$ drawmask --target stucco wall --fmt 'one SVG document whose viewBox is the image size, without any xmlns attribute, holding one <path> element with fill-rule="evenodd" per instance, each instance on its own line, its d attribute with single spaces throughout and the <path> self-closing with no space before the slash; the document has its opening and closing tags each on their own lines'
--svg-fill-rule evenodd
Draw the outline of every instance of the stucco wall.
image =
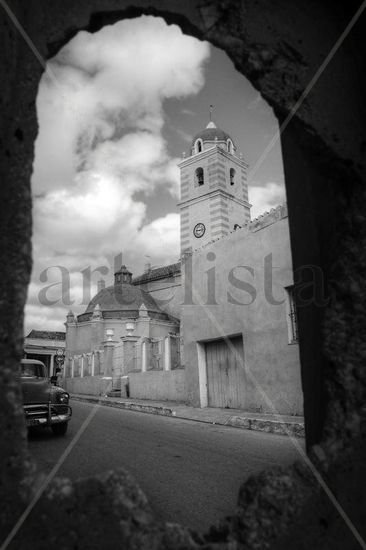
<svg viewBox="0 0 366 550">
<path fill-rule="evenodd" d="M 161 322 L 153 320 L 150 324 L 150 332 L 149 336 L 153 338 L 162 338 L 168 335 L 169 332 L 179 333 L 179 325 L 173 324 L 174 323 L 168 324 L 169 323 L 162 324 Z"/>
<path fill-rule="evenodd" d="M 186 401 L 185 380 L 185 369 L 178 369 L 171 371 L 149 371 L 142 373 L 129 373 L 130 398 L 135 398 L 157 400 Z"/>
<path fill-rule="evenodd" d="M 243 338 L 245 367 L 251 372 L 246 377 L 245 409 L 251 411 L 276 412 L 282 414 L 303 414 L 298 344 L 289 344 L 285 288 L 293 283 L 288 224 L 287 217 L 254 232 L 245 228 L 207 246 L 185 259 L 184 264 L 192 261 L 193 279 L 193 304 L 183 306 L 184 344 L 188 399 L 194 405 L 200 405 L 198 374 L 198 356 L 197 343 L 232 335 L 241 334 Z M 231 275 L 251 285 L 247 290 L 234 287 L 240 285 L 231 281 Z M 263 392 L 268 397 L 263 399 Z"/>
<path fill-rule="evenodd" d="M 79 325 L 67 326 L 66 353 L 69 355 L 77 354 L 86 353 L 94 349 L 98 349 L 101 347 L 95 342 L 93 342 L 93 329 L 94 327 L 91 322 L 89 322 Z"/>
<path fill-rule="evenodd" d="M 106 395 L 107 392 L 111 390 L 112 386 L 112 379 L 94 376 L 87 376 L 82 378 L 79 377 L 75 378 L 67 378 L 65 381 L 65 390 L 71 393 L 77 394 L 94 395 L 98 396 L 101 395 Z"/>
</svg>

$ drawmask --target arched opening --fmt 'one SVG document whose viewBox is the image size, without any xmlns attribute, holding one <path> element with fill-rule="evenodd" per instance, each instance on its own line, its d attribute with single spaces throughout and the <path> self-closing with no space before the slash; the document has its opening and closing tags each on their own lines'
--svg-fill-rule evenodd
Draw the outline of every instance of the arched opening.
<svg viewBox="0 0 366 550">
<path fill-rule="evenodd" d="M 196 152 L 197 153 L 203 152 L 202 151 L 203 149 L 202 148 L 203 144 L 202 146 L 202 140 L 200 139 L 199 138 L 196 142 L 195 146 Z"/>
<path fill-rule="evenodd" d="M 234 168 L 230 168 L 230 185 L 234 185 L 235 183 L 235 176 L 236 172 Z"/>
<path fill-rule="evenodd" d="M 277 123 L 270 108 L 260 99 L 256 91 L 239 75 L 221 52 L 182 34 L 177 27 L 168 26 L 160 19 L 150 17 L 126 21 L 103 27 L 98 33 L 78 33 L 49 64 L 63 91 L 43 77 L 38 100 L 40 124 L 33 183 L 39 197 L 35 198 L 35 243 L 41 239 L 39 224 L 54 238 L 58 253 L 69 243 L 78 249 L 79 256 L 96 254 L 98 265 L 102 265 L 105 245 L 123 249 L 123 261 L 134 271 L 145 254 L 151 257 L 152 263 L 160 265 L 156 250 L 163 243 L 163 253 L 170 249 L 164 233 L 150 237 L 155 225 L 162 223 L 163 211 L 159 203 L 165 201 L 171 185 L 169 178 L 173 163 L 165 151 L 176 154 L 182 142 L 187 148 L 188 139 L 177 130 L 190 130 L 193 154 L 187 158 L 188 168 L 181 181 L 182 201 L 191 187 L 206 187 L 197 193 L 200 202 L 188 194 L 188 204 L 181 218 L 182 233 L 199 246 L 211 245 L 204 257 L 220 259 L 214 267 L 219 284 L 232 286 L 211 299 L 229 311 L 220 322 L 220 342 L 198 346 L 189 363 L 171 371 L 178 383 L 185 376 L 185 387 L 192 386 L 191 393 L 183 396 L 192 407 L 205 402 L 212 408 L 245 409 L 245 398 L 256 392 L 256 400 L 246 409 L 248 413 L 260 410 L 267 414 L 293 412 L 302 415 L 298 352 L 295 348 L 274 351 L 272 334 L 266 333 L 268 353 L 275 357 L 273 370 L 286 369 L 291 370 L 286 398 L 291 407 L 282 398 L 274 404 L 275 392 L 264 401 L 259 398 L 260 378 L 268 374 L 256 372 L 257 380 L 251 385 L 244 383 L 245 374 L 240 348 L 245 347 L 247 366 L 262 362 L 248 351 L 260 332 L 263 349 L 268 318 L 260 313 L 264 306 L 271 312 L 262 290 L 250 316 L 246 314 L 243 298 L 232 283 L 224 281 L 226 270 L 236 274 L 238 250 L 247 250 L 245 259 L 255 271 L 263 267 L 255 262 L 259 246 L 250 244 L 265 231 L 270 248 L 262 252 L 261 265 L 269 252 L 276 256 L 287 247 L 286 263 L 290 266 L 290 251 L 286 215 L 278 214 L 279 233 L 285 233 L 280 245 L 272 243 L 271 223 L 277 219 L 256 222 L 256 231 L 249 243 L 246 233 L 237 231 L 236 243 L 229 242 L 231 228 L 239 229 L 248 223 L 249 206 L 246 159 L 260 156 L 261 130 L 255 127 L 256 110 L 259 103 L 268 131 L 275 131 Z M 275 156 L 259 168 L 255 186 L 250 181 L 249 194 L 253 190 L 253 218 L 284 200 L 284 186 L 279 144 Z M 151 381 L 163 374 L 160 341 L 153 336 L 150 351 L 142 346 L 130 386 L 130 398 L 135 398 L 146 384 L 153 384 L 145 394 L 155 401 L 162 392 Z M 67 328 L 68 354 L 77 356 L 82 346 L 85 353 L 94 353 L 95 349 L 85 347 L 86 337 L 91 346 L 104 346 L 102 337 L 97 341 L 97 330 L 80 305 L 76 336 L 73 322 Z M 201 307 L 192 313 L 182 306 L 180 317 L 184 341 L 190 344 L 202 341 L 200 330 L 205 329 L 207 338 L 215 337 L 217 328 Z M 208 112 L 199 112 L 193 101 L 200 93 L 211 100 L 216 92 L 216 123 L 208 124 Z M 57 166 L 57 152 L 50 153 L 52 139 L 58 146 L 65 145 L 58 166 L 77 167 L 68 182 L 58 187 L 61 180 Z M 117 390 L 116 375 L 119 350 L 116 342 L 111 365 L 107 365 L 112 349 L 112 342 L 105 354 L 105 372 L 112 375 L 113 391 Z M 228 360 L 228 382 L 217 391 L 221 374 L 216 351 Z M 139 315 L 133 335 L 137 342 L 151 320 Z M 197 265 L 194 255 L 194 278 L 204 282 L 209 266 Z M 239 123 L 237 113 L 244 94 L 249 107 L 244 121 Z M 123 296 L 127 276 L 124 265 L 115 275 Z M 117 318 L 126 314 L 115 311 L 116 325 L 113 341 L 131 337 L 119 331 Z M 281 329 L 285 345 L 287 329 L 286 309 L 282 306 Z M 234 88 L 230 105 L 217 103 L 229 91 L 224 86 Z M 160 298 L 159 290 L 152 285 L 137 287 L 151 292 L 150 296 L 156 300 Z M 207 372 L 207 396 L 196 378 Z M 225 63 L 226 76 L 217 87 L 213 83 Z M 235 154 L 233 140 L 226 135 L 235 135 L 235 143 L 241 143 L 242 156 Z M 292 279 L 277 282 L 281 293 L 292 283 Z M 144 203 L 153 222 L 147 223 L 139 202 Z M 79 380 L 66 380 L 70 392 L 79 387 Z M 163 291 L 177 288 L 177 281 L 165 281 Z M 204 519 L 196 516 L 190 526 L 198 528 Z M 276 183 L 266 184 L 266 170 L 270 172 Z M 182 516 L 174 518 L 184 522 L 189 511 L 182 507 Z M 59 237 L 53 229 L 59 224 L 63 228 Z M 225 344 L 226 335 L 234 346 L 233 351 Z M 204 295 L 206 290 L 196 284 L 197 293 Z M 67 149 L 66 143 L 77 143 L 74 150 Z M 153 269 L 144 278 L 154 277 L 157 270 Z M 207 359 L 202 364 L 200 353 L 203 349 Z M 229 155 L 232 168 L 224 169 Z M 202 164 L 194 155 L 203 152 Z M 123 340 L 125 361 L 128 340 Z M 146 369 L 146 354 L 151 352 L 151 358 Z M 53 120 L 52 128 L 47 128 L 45 120 Z M 181 273 L 184 278 L 186 267 L 182 260 Z M 204 138 L 192 139 L 201 130 Z M 229 333 L 225 325 L 229 323 L 234 324 Z M 227 205 L 228 189 L 233 195 Z M 48 175 L 46 183 L 41 176 L 45 171 Z M 158 326 L 160 311 L 153 322 Z M 149 42 L 149 58 L 144 50 Z M 205 100 L 197 97 L 197 106 Z M 173 121 L 167 129 L 165 120 Z M 180 252 L 176 246 L 171 256 Z M 218 139 L 220 148 L 212 146 Z M 201 73 L 205 62 L 207 73 Z M 243 334 L 233 339 L 232 333 Z M 184 93 L 189 97 L 182 103 Z M 152 377 L 142 376 L 148 371 Z M 85 385 L 91 381 L 83 377 Z M 155 202 L 149 199 L 155 193 Z"/>
<path fill-rule="evenodd" d="M 198 167 L 195 171 L 195 186 L 200 186 L 204 185 L 204 171 L 202 167 Z"/>
<path fill-rule="evenodd" d="M 328 139 L 326 133 L 309 115 L 303 117 L 295 116 L 282 139 L 285 163 L 286 181 L 290 211 L 290 223 L 294 248 L 294 269 L 307 262 L 322 266 L 327 277 L 336 260 L 333 248 L 336 239 L 332 234 L 336 217 L 344 231 L 344 236 L 349 235 L 350 230 L 341 218 L 348 211 L 357 210 L 351 196 L 359 187 L 359 168 L 346 169 L 344 158 L 353 158 L 349 150 L 340 156 L 338 147 Z M 299 321 L 303 328 L 302 358 L 304 391 L 307 398 L 308 442 L 312 443 L 321 441 L 324 415 L 323 378 L 325 361 L 323 352 L 324 342 L 321 335 L 325 311 L 310 307 L 302 310 Z M 251 44 L 246 45 L 246 52 L 236 63 L 263 92 L 275 108 L 282 122 L 288 109 L 287 93 L 290 89 L 290 99 L 295 99 L 304 86 L 300 76 L 300 84 L 292 81 L 285 92 L 280 86 L 267 87 L 268 81 L 276 82 L 276 78 L 271 69 L 264 75 L 258 71 L 257 53 L 249 59 L 248 49 L 257 52 L 256 47 L 262 42 L 258 36 Z M 16 282 L 25 285 L 29 271 L 29 245 L 19 249 L 18 265 L 10 264 L 11 278 L 7 279 L 11 287 Z M 17 238 L 14 224 L 18 223 L 19 235 L 29 235 L 29 219 L 9 208 L 8 215 L 13 217 L 8 226 L 9 232 Z M 193 33 L 202 36 L 204 29 L 198 31 L 189 21 L 191 16 L 186 16 L 181 23 Z M 24 298 L 23 293 L 16 305 L 9 306 L 18 324 L 20 307 Z M 332 127 L 326 107 L 322 119 L 324 128 Z M 27 192 L 23 174 L 19 174 L 20 194 Z M 26 148 L 21 152 L 28 161 L 32 153 L 26 138 Z M 236 56 L 235 51 L 216 36 L 214 40 Z M 81 29 L 85 23 L 85 12 L 76 25 Z M 14 145 L 12 141 L 5 154 L 10 159 Z M 349 195 L 344 197 L 345 182 L 349 182 Z M 11 362 L 15 365 L 16 347 L 14 343 Z M 328 436 L 335 429 L 336 423 L 328 425 Z M 29 203 L 25 197 L 24 212 L 29 212 Z M 339 131 L 346 143 L 347 131 Z M 301 227 L 311 228 L 304 236 Z M 20 334 L 14 323 L 9 328 Z M 340 359 L 345 359 L 344 351 L 340 348 Z M 309 70 L 316 69 L 309 60 Z M 309 197 L 313 200 L 311 206 L 306 202 Z M 111 14 L 107 17 L 120 17 L 120 14 Z M 306 167 L 299 175 L 299 166 Z M 291 218 L 291 211 L 300 215 Z M 34 97 L 33 82 L 29 84 Z M 32 119 L 31 126 L 34 133 L 35 123 Z M 328 381 L 333 382 L 332 375 L 328 374 Z M 332 324 L 328 318 L 327 330 Z M 290 65 L 294 62 L 289 53 Z M 14 129 L 14 123 L 9 124 L 9 128 Z M 345 384 L 344 393 L 350 388 Z M 320 25 L 317 18 L 311 18 Z M 342 247 L 347 259 L 346 249 Z M 16 170 L 12 174 L 19 176 Z M 341 214 L 340 221 L 336 213 Z M 344 312 L 347 318 L 347 307 Z M 310 131 L 305 127 L 309 124 Z"/>
</svg>

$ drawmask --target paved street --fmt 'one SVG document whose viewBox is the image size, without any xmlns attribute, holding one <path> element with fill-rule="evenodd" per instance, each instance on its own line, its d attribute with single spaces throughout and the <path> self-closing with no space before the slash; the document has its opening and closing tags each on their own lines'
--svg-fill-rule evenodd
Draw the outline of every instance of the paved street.
<svg viewBox="0 0 366 550">
<path fill-rule="evenodd" d="M 60 469 L 58 475 L 77 479 L 120 467 L 127 469 L 135 478 L 147 496 L 155 512 L 162 520 L 179 522 L 199 531 L 205 530 L 220 518 L 234 512 L 239 485 L 252 474 L 271 466 L 288 464 L 299 456 L 288 437 L 226 427 L 105 407 L 101 407 Z M 67 435 L 63 438 L 55 438 L 49 430 L 32 435 L 29 440 L 29 448 L 40 469 L 48 473 L 94 407 L 90 404 L 72 401 L 73 415 Z M 298 440 L 300 445 L 304 445 L 303 440 Z"/>
</svg>

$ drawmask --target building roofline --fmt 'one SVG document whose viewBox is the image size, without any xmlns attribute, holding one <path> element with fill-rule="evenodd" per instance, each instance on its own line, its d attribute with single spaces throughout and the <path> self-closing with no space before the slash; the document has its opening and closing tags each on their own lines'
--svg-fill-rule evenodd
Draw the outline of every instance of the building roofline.
<svg viewBox="0 0 366 550">
<path fill-rule="evenodd" d="M 66 338 L 66 332 L 58 331 L 36 330 L 32 329 L 29 333 L 25 338 L 35 339 L 50 340 L 57 340 L 64 341 Z"/>
<path fill-rule="evenodd" d="M 181 270 L 181 266 L 180 261 L 175 263 L 148 270 L 144 273 L 136 277 L 132 280 L 132 284 L 136 286 L 143 283 L 148 282 L 155 280 L 159 280 L 164 279 L 168 277 L 174 276 L 176 274 L 180 274 Z"/>
<path fill-rule="evenodd" d="M 282 220 L 288 217 L 287 203 L 283 203 L 283 204 L 271 209 L 269 212 L 267 211 L 250 221 L 237 228 L 236 230 L 231 231 L 225 235 L 213 239 L 204 244 L 200 247 L 184 252 L 182 256 L 186 256 L 194 254 L 195 252 L 199 252 L 203 249 L 217 242 L 230 238 L 234 234 L 243 232 L 249 234 L 254 233 Z"/>
</svg>

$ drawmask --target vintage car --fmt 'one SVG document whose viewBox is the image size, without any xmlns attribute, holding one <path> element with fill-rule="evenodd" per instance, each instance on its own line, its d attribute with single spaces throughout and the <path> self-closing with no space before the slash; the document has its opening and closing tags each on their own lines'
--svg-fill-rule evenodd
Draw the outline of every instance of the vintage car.
<svg viewBox="0 0 366 550">
<path fill-rule="evenodd" d="M 23 405 L 27 428 L 38 427 L 50 427 L 55 435 L 64 435 L 68 427 L 68 423 L 71 418 L 72 410 L 69 404 L 69 395 L 65 390 L 60 387 L 52 385 L 47 373 L 45 365 L 40 361 L 31 359 L 21 359 L 21 383 L 23 398 Z"/>
</svg>

